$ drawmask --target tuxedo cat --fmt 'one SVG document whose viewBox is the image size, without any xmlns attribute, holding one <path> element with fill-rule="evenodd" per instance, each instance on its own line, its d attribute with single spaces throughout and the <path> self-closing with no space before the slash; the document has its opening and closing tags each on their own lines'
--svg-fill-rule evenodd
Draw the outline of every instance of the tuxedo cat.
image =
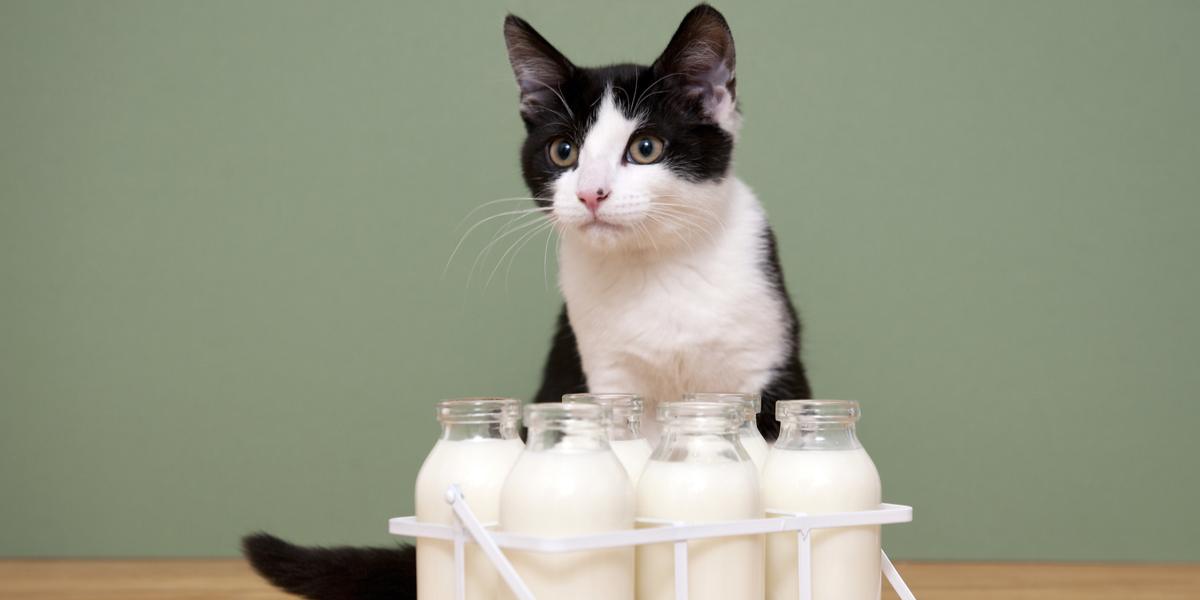
<svg viewBox="0 0 1200 600">
<path fill-rule="evenodd" d="M 522 19 L 509 15 L 504 24 L 505 41 L 520 91 L 520 112 L 527 134 L 520 153 L 523 178 L 560 235 L 559 282 L 565 301 L 536 402 L 551 402 L 570 392 L 637 392 L 647 399 L 648 408 L 691 391 L 758 391 L 764 404 L 757 424 L 768 439 L 776 437 L 775 400 L 812 397 L 800 358 L 800 323 L 784 286 L 773 233 L 757 198 L 731 171 L 732 154 L 741 119 L 737 108 L 734 42 L 721 13 L 703 3 L 688 13 L 662 54 L 649 66 L 623 64 L 591 69 L 575 66 Z M 246 537 L 243 550 L 259 573 L 284 590 L 313 599 L 373 600 L 415 597 L 415 559 L 412 548 L 302 548 L 263 533 Z"/>
<path fill-rule="evenodd" d="M 657 402 L 676 399 L 688 391 L 750 391 L 764 396 L 758 425 L 768 439 L 775 437 L 774 401 L 811 396 L 800 357 L 799 322 L 783 283 L 772 230 L 756 197 L 731 171 L 732 152 L 741 120 L 737 109 L 734 42 L 725 20 L 717 10 L 702 4 L 688 14 L 663 53 L 650 67 L 626 64 L 594 69 L 576 67 L 524 21 L 510 16 L 504 27 L 509 54 L 521 93 L 521 115 L 528 135 L 521 149 L 522 173 L 533 195 L 540 199 L 560 233 L 559 282 L 565 301 L 536 402 L 552 402 L 569 392 L 635 392 L 646 398 L 649 415 Z"/>
</svg>

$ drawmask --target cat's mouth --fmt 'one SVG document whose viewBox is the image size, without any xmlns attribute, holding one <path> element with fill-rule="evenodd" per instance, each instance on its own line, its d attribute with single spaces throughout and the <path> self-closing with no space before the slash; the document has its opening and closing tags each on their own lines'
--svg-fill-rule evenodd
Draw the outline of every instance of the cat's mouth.
<svg viewBox="0 0 1200 600">
<path fill-rule="evenodd" d="M 580 229 L 584 231 L 616 231 L 624 229 L 624 226 L 597 217 L 580 225 Z"/>
</svg>

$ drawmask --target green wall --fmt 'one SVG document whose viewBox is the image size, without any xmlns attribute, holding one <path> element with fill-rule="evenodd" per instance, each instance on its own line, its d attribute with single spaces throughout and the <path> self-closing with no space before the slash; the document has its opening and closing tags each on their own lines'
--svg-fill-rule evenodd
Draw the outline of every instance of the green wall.
<svg viewBox="0 0 1200 600">
<path fill-rule="evenodd" d="M 543 278 L 543 239 L 532 242 L 486 289 L 467 272 L 501 219 L 479 228 L 441 278 L 466 212 L 486 200 L 524 195 L 515 152 L 522 133 L 499 27 L 506 8 L 527 17 L 579 63 L 651 59 L 665 44 L 688 2 L 531 3 L 47 2 L 0 0 L 0 556 L 181 556 L 234 554 L 238 534 L 260 527 L 306 542 L 386 542 L 385 518 L 410 513 L 413 475 L 436 433 L 430 405 L 439 398 L 481 393 L 531 395 L 559 299 Z M 887 500 L 916 505 L 915 523 L 887 528 L 886 545 L 900 558 L 1198 560 L 1200 357 L 1200 3 L 1079 1 L 999 2 L 721 2 L 738 40 L 740 93 L 746 118 L 736 171 L 757 189 L 779 233 L 788 281 L 807 322 L 806 355 L 818 395 L 864 401 L 863 438 L 883 472 Z"/>
</svg>

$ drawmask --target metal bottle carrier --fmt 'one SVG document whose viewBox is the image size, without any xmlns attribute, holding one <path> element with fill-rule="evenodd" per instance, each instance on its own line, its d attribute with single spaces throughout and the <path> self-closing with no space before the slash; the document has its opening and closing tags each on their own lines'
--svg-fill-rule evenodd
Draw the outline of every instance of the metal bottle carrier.
<svg viewBox="0 0 1200 600">
<path fill-rule="evenodd" d="M 549 553 L 604 549 L 660 543 L 674 543 L 674 583 L 676 600 L 688 600 L 688 540 L 758 534 L 794 532 L 798 539 L 799 600 L 813 600 L 811 586 L 811 531 L 818 529 L 911 522 L 913 507 L 886 503 L 873 510 L 812 515 L 767 509 L 768 518 L 713 523 L 691 524 L 639 519 L 639 523 L 651 528 L 552 538 L 490 531 L 474 515 L 457 484 L 447 488 L 445 497 L 457 518 L 454 525 L 419 523 L 414 516 L 391 518 L 388 531 L 393 535 L 453 541 L 454 547 L 456 600 L 465 600 L 465 547 L 468 542 L 477 543 L 519 600 L 537 600 L 504 554 L 501 548 Z M 886 554 L 881 553 L 882 574 L 902 600 L 916 599 Z"/>
</svg>

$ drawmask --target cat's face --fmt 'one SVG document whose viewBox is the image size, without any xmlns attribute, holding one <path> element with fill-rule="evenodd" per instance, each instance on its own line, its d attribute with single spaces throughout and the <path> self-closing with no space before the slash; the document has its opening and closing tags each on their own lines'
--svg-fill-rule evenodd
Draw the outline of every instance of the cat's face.
<svg viewBox="0 0 1200 600">
<path fill-rule="evenodd" d="M 505 38 L 521 92 L 521 113 L 528 135 L 521 149 L 522 173 L 531 191 L 556 222 L 562 236 L 574 238 L 600 251 L 662 249 L 691 243 L 698 236 L 711 235 L 719 225 L 726 196 L 720 191 L 729 169 L 739 117 L 735 106 L 734 43 L 724 19 L 716 10 L 702 4 L 688 14 L 662 55 L 651 66 L 621 65 L 599 68 L 575 67 L 524 21 L 511 15 L 505 20 Z"/>
</svg>

